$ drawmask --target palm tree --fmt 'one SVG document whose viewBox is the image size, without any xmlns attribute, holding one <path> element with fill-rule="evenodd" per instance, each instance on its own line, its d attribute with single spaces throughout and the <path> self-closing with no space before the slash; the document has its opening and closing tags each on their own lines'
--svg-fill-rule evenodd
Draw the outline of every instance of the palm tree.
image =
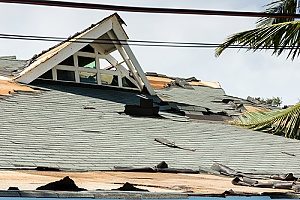
<svg viewBox="0 0 300 200">
<path fill-rule="evenodd" d="M 273 54 L 278 56 L 287 51 L 288 53 L 287 57 L 293 60 L 300 55 L 300 21 L 290 18 L 279 18 L 277 19 L 264 17 L 266 18 L 260 18 L 257 23 L 257 27 L 254 29 L 238 33 L 228 37 L 216 50 L 216 56 L 220 56 L 224 50 L 233 45 L 238 45 L 249 48 L 247 49 L 255 51 L 263 49 L 270 49 L 273 53 Z M 289 108 L 282 110 L 265 112 L 247 113 L 237 119 L 233 123 L 244 127 L 260 131 L 263 131 L 284 136 L 289 138 L 300 139 L 300 103 L 299 103 Z M 297 4 L 297 0 L 275 0 L 266 6 L 266 13 L 296 14 Z"/>
<path fill-rule="evenodd" d="M 225 49 L 232 45 L 238 44 L 251 50 L 255 51 L 263 49 L 269 49 L 273 51 L 273 54 L 278 56 L 287 50 L 288 56 L 286 57 L 293 59 L 299 56 L 300 52 L 300 21 L 296 21 L 292 18 L 268 18 L 264 17 L 259 19 L 257 23 L 257 28 L 238 33 L 228 37 L 216 50 L 216 56 L 220 56 Z M 297 0 L 276 0 L 271 3 L 267 5 L 266 12 L 269 13 L 296 14 Z"/>
</svg>

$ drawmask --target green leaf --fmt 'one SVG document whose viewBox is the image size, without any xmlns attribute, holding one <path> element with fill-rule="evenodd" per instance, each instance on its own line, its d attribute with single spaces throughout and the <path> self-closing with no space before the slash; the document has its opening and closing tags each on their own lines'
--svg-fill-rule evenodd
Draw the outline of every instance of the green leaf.
<svg viewBox="0 0 300 200">
<path fill-rule="evenodd" d="M 268 13 L 287 14 L 295 14 L 296 12 L 297 1 L 295 0 L 276 0 L 269 4 L 268 4 L 265 6 L 266 8 L 265 12 Z M 261 27 L 269 25 L 281 23 L 285 22 L 294 21 L 294 18 L 276 18 L 262 17 L 264 18 L 260 18 L 257 22 L 257 27 Z"/>
<path fill-rule="evenodd" d="M 232 124 L 238 125 L 247 128 L 259 131 L 268 132 L 270 133 L 287 137 L 287 138 L 300 139 L 300 103 L 286 109 L 276 111 L 262 112 L 250 112 L 246 113 L 242 116 L 232 122 Z"/>
<path fill-rule="evenodd" d="M 224 43 L 221 44 L 216 50 L 216 56 L 220 56 L 223 52 L 227 48 L 232 45 L 239 45 L 244 47 L 248 47 L 248 50 L 252 50 L 255 51 L 265 49 L 269 49 L 274 52 L 272 53 L 278 56 L 287 50 L 288 54 L 287 58 L 293 59 L 299 56 L 300 52 L 300 21 L 293 21 L 291 22 L 287 22 L 261 27 L 246 31 L 235 34 L 227 38 Z"/>
</svg>

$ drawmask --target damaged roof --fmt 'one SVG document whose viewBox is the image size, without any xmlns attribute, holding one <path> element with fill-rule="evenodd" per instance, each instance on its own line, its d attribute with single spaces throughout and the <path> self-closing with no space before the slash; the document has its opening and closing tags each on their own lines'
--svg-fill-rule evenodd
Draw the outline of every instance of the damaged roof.
<svg viewBox="0 0 300 200">
<path fill-rule="evenodd" d="M 124 77 L 140 83 L 138 89 L 122 87 L 123 83 L 115 87 L 102 86 L 101 75 L 105 70 L 98 73 L 99 65 L 91 71 L 100 77 L 94 85 L 79 81 L 79 72 L 76 81 L 74 67 L 80 67 L 73 64 L 61 68 L 66 71 L 73 70 L 75 81 L 53 78 L 38 78 L 49 70 L 52 75 L 58 72 L 55 68 L 62 61 L 80 50 L 85 44 L 72 48 L 72 43 L 91 31 L 96 31 L 92 34 L 101 39 L 109 38 L 114 22 L 116 30 L 120 31 L 124 38 L 128 38 L 122 27 L 124 23 L 116 13 L 95 24 L 65 41 L 35 56 L 29 61 L 21 61 L 13 57 L 0 57 L 0 119 L 1 123 L 0 142 L 0 169 L 27 169 L 63 171 L 114 171 L 109 178 L 99 172 L 93 175 L 105 177 L 109 180 L 106 184 L 111 187 L 111 177 L 116 176 L 120 177 L 126 173 L 125 177 L 141 184 L 145 184 L 150 182 L 139 182 L 135 174 L 127 175 L 131 171 L 145 171 L 153 173 L 151 179 L 161 179 L 160 175 L 154 176 L 154 172 L 187 173 L 181 176 L 174 175 L 172 181 L 179 179 L 189 185 L 196 179 L 218 180 L 220 188 L 215 189 L 215 184 L 204 182 L 212 186 L 213 190 L 207 186 L 206 190 L 220 194 L 230 184 L 254 186 L 266 184 L 264 182 L 248 179 L 248 175 L 258 175 L 269 178 L 275 174 L 285 174 L 293 172 L 296 176 L 300 175 L 299 164 L 300 160 L 299 141 L 231 126 L 227 122 L 245 111 L 270 109 L 251 101 L 227 95 L 218 82 L 202 81 L 194 77 L 185 79 L 153 73 L 144 73 L 130 49 L 125 52 L 120 46 L 118 50 L 125 57 L 131 55 L 129 60 L 125 59 L 129 65 L 129 71 L 122 66 L 117 77 L 120 84 Z M 235 183 L 215 176 L 199 174 L 199 172 L 213 173 L 224 170 L 230 176 L 244 177 L 240 179 L 234 179 Z M 103 53 L 111 52 L 119 46 L 105 43 Z M 110 59 L 110 64 L 116 68 L 120 67 L 120 63 L 107 55 L 101 55 Z M 192 190 L 198 192 L 199 188 L 204 192 L 203 185 L 197 183 Z M 248 191 L 257 192 L 270 190 L 243 188 L 243 192 Z M 157 184 L 154 180 L 152 184 L 172 189 L 170 184 Z M 188 192 L 190 188 L 180 188 L 180 192 Z M 26 172 L 30 178 L 38 174 Z M 62 50 L 68 47 L 71 51 L 67 53 Z M 27 83 L 22 85 L 11 80 Z M 95 59 L 100 52 L 95 51 Z M 45 174 L 50 177 L 58 174 Z M 289 188 L 295 183 L 289 183 Z M 212 166 L 221 170 L 216 170 Z"/>
<path fill-rule="evenodd" d="M 248 130 L 224 124 L 200 121 L 182 120 L 183 116 L 174 114 L 165 116 L 163 111 L 161 117 L 135 117 L 124 114 L 124 105 L 129 104 L 139 104 L 140 97 L 135 93 L 128 91 L 119 91 L 111 89 L 92 88 L 44 83 L 36 83 L 35 87 L 39 87 L 40 93 L 17 93 L 0 101 L 1 138 L 0 167 L 5 168 L 35 167 L 39 166 L 75 170 L 111 170 L 116 166 L 151 167 L 162 161 L 166 161 L 171 166 L 177 168 L 187 168 L 196 170 L 209 168 L 215 162 L 219 162 L 233 168 L 247 172 L 259 172 L 268 174 L 293 172 L 300 175 L 299 166 L 300 159 L 299 148 L 300 141 Z M 155 141 L 160 138 L 172 142 L 181 148 L 172 148 Z M 194 97 L 194 93 L 190 93 L 190 98 Z M 195 149 L 191 151 L 185 149 Z"/>
</svg>

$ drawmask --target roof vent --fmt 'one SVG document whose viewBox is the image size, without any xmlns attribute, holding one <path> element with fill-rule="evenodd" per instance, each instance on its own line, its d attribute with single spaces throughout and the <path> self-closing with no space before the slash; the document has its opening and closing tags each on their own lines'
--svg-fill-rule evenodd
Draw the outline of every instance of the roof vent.
<svg viewBox="0 0 300 200">
<path fill-rule="evenodd" d="M 153 99 L 151 99 L 147 97 L 142 95 L 138 95 L 140 98 L 140 105 L 125 105 L 125 114 L 135 116 L 158 116 L 159 108 L 158 106 L 154 106 L 153 103 Z"/>
</svg>

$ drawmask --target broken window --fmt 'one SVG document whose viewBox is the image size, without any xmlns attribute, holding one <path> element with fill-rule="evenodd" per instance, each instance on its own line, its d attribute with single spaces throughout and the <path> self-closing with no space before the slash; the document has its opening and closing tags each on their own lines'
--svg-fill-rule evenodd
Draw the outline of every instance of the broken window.
<svg viewBox="0 0 300 200">
<path fill-rule="evenodd" d="M 60 63 L 58 64 L 61 65 L 74 66 L 74 61 L 73 56 L 71 56 L 69 57 Z"/>
<path fill-rule="evenodd" d="M 70 81 L 75 81 L 75 72 L 73 71 L 61 70 L 57 70 L 57 80 Z"/>
<path fill-rule="evenodd" d="M 96 73 L 84 72 L 80 72 L 80 74 L 79 72 L 80 82 L 85 83 L 97 84 L 97 75 Z"/>
<path fill-rule="evenodd" d="M 118 76 L 116 75 L 106 74 L 102 74 L 100 75 L 101 77 L 101 81 L 102 85 L 107 85 L 118 86 Z"/>
<path fill-rule="evenodd" d="M 50 70 L 49 70 L 39 77 L 39 78 L 44 79 L 53 79 L 52 70 L 51 68 Z"/>
<path fill-rule="evenodd" d="M 78 65 L 79 67 L 90 68 L 96 69 L 96 62 L 95 58 L 88 57 L 78 56 Z"/>
<path fill-rule="evenodd" d="M 95 52 L 93 47 L 92 47 L 89 45 L 88 45 L 84 47 L 80 50 L 81 52 L 94 53 Z"/>
</svg>

